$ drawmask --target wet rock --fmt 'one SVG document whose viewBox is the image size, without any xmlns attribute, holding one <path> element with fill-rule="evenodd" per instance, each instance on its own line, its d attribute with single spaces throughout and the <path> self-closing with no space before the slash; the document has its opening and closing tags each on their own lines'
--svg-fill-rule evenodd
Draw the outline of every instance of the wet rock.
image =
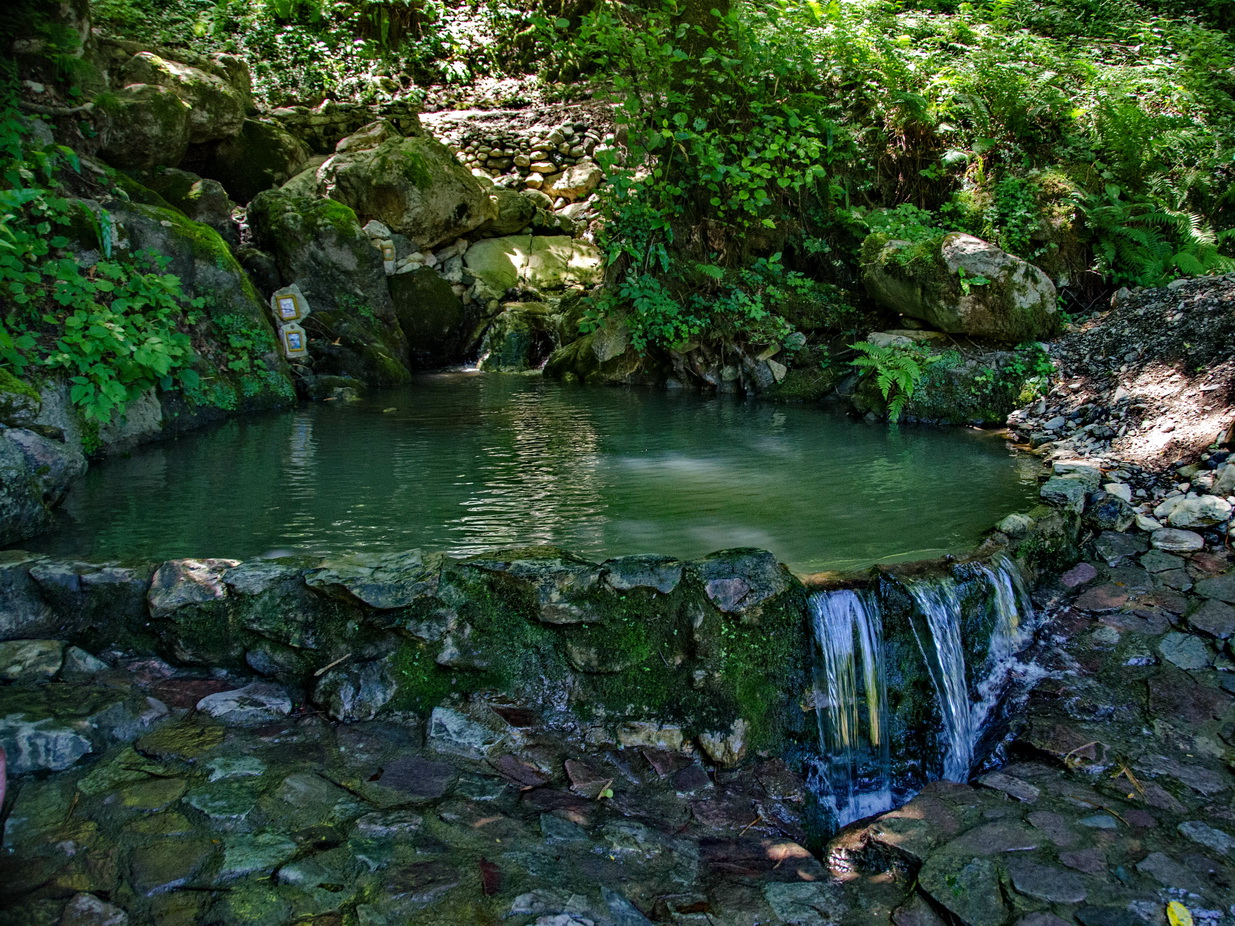
<svg viewBox="0 0 1235 926">
<path fill-rule="evenodd" d="M 68 646 L 64 652 L 64 659 L 61 674 L 66 678 L 90 677 L 109 670 L 111 666 L 106 662 L 75 646 Z"/>
<path fill-rule="evenodd" d="M 791 588 L 791 579 L 787 571 L 770 552 L 756 550 L 736 549 L 721 551 L 692 564 L 692 570 L 703 584 L 706 595 L 718 610 L 732 614 L 757 614 L 760 606 Z"/>
<path fill-rule="evenodd" d="M 211 783 L 190 791 L 184 798 L 185 803 L 203 814 L 214 828 L 227 831 L 236 830 L 244 828 L 262 793 L 263 783 L 259 781 L 235 780 Z"/>
<path fill-rule="evenodd" d="M 1199 821 L 1187 821 L 1180 824 L 1177 828 L 1182 835 L 1203 846 L 1224 855 L 1235 855 L 1235 836 Z"/>
<path fill-rule="evenodd" d="M 459 779 L 453 766 L 416 757 L 400 757 L 385 767 L 376 783 L 382 788 L 397 792 L 402 798 L 417 803 L 434 801 L 447 794 Z"/>
<path fill-rule="evenodd" d="M 1129 597 L 1128 591 L 1121 586 L 1113 583 L 1108 583 L 1103 585 L 1091 588 L 1075 600 L 1075 608 L 1100 613 L 1113 611 L 1123 607 L 1127 602 Z"/>
<path fill-rule="evenodd" d="M 342 665 L 326 672 L 319 680 L 313 692 L 312 701 L 324 709 L 331 719 L 347 722 L 363 721 L 375 718 L 397 693 L 397 681 L 394 670 L 389 660 L 384 659 Z"/>
<path fill-rule="evenodd" d="M 1201 535 L 1191 531 L 1171 528 L 1164 528 L 1151 534 L 1150 543 L 1156 549 L 1175 553 L 1199 551 L 1204 548 L 1204 541 Z"/>
<path fill-rule="evenodd" d="M 1003 792 L 1023 803 L 1036 803 L 1041 793 L 1039 788 L 1027 782 L 1008 774 L 1001 772 L 992 772 L 979 779 L 979 783 L 986 787 Z"/>
<path fill-rule="evenodd" d="M 147 598 L 151 616 L 157 619 L 167 619 L 183 608 L 220 601 L 228 595 L 223 578 L 224 570 L 238 565 L 240 561 L 216 559 L 187 559 L 166 562 L 155 571 Z"/>
<path fill-rule="evenodd" d="M 0 551 L 0 639 L 6 640 L 31 638 L 54 635 L 58 631 L 60 622 L 57 615 L 41 596 L 37 584 L 30 578 L 30 569 L 43 561 L 41 557 L 35 557 L 19 551 Z"/>
<path fill-rule="evenodd" d="M 1097 568 L 1088 563 L 1080 563 L 1063 574 L 1060 578 L 1061 583 L 1068 588 L 1076 588 L 1089 582 L 1098 576 Z"/>
<path fill-rule="evenodd" d="M 1007 918 L 1007 911 L 1000 888 L 998 870 L 990 860 L 942 852 L 929 857 L 919 873 L 919 886 L 934 901 L 948 910 L 969 926 L 1002 926 Z"/>
<path fill-rule="evenodd" d="M 1021 857 L 1009 860 L 1008 867 L 1014 889 L 1025 896 L 1050 903 L 1081 903 L 1087 898 L 1088 892 L 1082 877 L 1054 866 L 1043 865 Z"/>
<path fill-rule="evenodd" d="M 1085 523 L 1097 530 L 1112 531 L 1124 531 L 1134 523 L 1136 516 L 1136 511 L 1126 500 L 1107 493 L 1101 493 L 1097 498 L 1092 500 L 1085 510 L 1083 519 Z"/>
<path fill-rule="evenodd" d="M 1150 573 L 1158 573 L 1182 569 L 1186 561 L 1182 558 L 1158 549 L 1152 549 L 1140 556 L 1140 565 Z"/>
<path fill-rule="evenodd" d="M 144 755 L 161 760 L 176 759 L 192 761 L 216 748 L 223 742 L 224 734 L 223 728 L 217 725 L 201 726 L 186 724 L 174 724 L 140 737 L 135 744 L 136 749 Z"/>
<path fill-rule="evenodd" d="M 238 834 L 227 837 L 223 844 L 223 858 L 214 880 L 215 885 L 226 885 L 246 876 L 260 872 L 270 874 L 299 851 L 299 847 L 294 840 L 274 832 L 260 832 L 255 834 Z"/>
<path fill-rule="evenodd" d="M 1158 648 L 1163 658 L 1182 669 L 1189 670 L 1200 669 L 1212 665 L 1214 657 L 1212 652 L 1201 639 L 1193 635 L 1175 632 L 1167 634 L 1160 643 Z"/>
<path fill-rule="evenodd" d="M 287 715 L 292 710 L 292 702 L 286 690 L 280 686 L 263 682 L 256 682 L 242 688 L 210 695 L 197 702 L 198 710 L 226 724 L 238 726 L 259 726 Z"/>
<path fill-rule="evenodd" d="M 52 718 L 30 719 L 18 713 L 0 717 L 0 746 L 6 751 L 8 775 L 21 775 L 36 771 L 58 771 L 71 767 L 94 749 L 91 741 L 71 725 L 57 721 Z"/>
<path fill-rule="evenodd" d="M 648 588 L 668 595 L 677 587 L 681 580 L 684 564 L 670 557 L 654 555 L 634 555 L 607 560 L 602 565 L 604 582 L 615 591 L 628 591 L 638 588 Z"/>
<path fill-rule="evenodd" d="M 833 885 L 826 883 L 796 882 L 766 884 L 763 891 L 765 899 L 776 914 L 786 923 L 799 924 L 803 926 L 834 926 L 839 923 L 846 909 L 842 896 Z"/>
<path fill-rule="evenodd" d="M 415 550 L 385 555 L 360 555 L 333 562 L 311 572 L 304 577 L 307 585 L 348 599 L 353 599 L 380 610 L 405 608 L 422 599 L 433 595 L 437 591 L 440 569 L 448 558 Z"/>
<path fill-rule="evenodd" d="M 4 681 L 28 683 L 48 679 L 57 674 L 64 663 L 64 643 L 54 640 L 17 640 L 0 643 L 0 680 Z"/>
<path fill-rule="evenodd" d="M 41 595 L 59 614 L 64 625 L 75 630 L 102 630 L 105 639 L 114 639 L 114 627 L 138 627 L 148 619 L 147 596 L 154 570 L 154 565 L 122 565 L 109 563 L 97 564 L 45 560 L 31 565 L 29 572 Z"/>
<path fill-rule="evenodd" d="M 214 844 L 206 837 L 176 837 L 157 841 L 152 844 L 134 846 L 130 858 L 130 877 L 132 885 L 138 892 L 150 896 L 185 886 L 204 868 L 214 852 Z"/>
</svg>

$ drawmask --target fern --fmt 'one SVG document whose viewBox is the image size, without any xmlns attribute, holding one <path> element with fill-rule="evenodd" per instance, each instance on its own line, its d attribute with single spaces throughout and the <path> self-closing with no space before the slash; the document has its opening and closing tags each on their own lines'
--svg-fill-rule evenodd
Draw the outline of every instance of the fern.
<svg viewBox="0 0 1235 926">
<path fill-rule="evenodd" d="M 873 375 L 875 383 L 888 405 L 888 417 L 891 422 L 898 421 L 908 403 L 912 399 L 927 368 L 941 358 L 925 351 L 916 345 L 892 346 L 877 345 L 867 341 L 860 341 L 851 345 L 852 349 L 859 351 L 861 355 L 850 361 L 850 365 L 866 375 Z"/>
</svg>

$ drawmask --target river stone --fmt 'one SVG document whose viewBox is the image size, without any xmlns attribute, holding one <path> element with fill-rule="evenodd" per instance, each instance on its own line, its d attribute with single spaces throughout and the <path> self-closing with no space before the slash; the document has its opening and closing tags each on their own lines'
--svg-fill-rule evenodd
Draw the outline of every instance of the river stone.
<svg viewBox="0 0 1235 926">
<path fill-rule="evenodd" d="M 312 697 L 313 702 L 324 710 L 331 719 L 346 723 L 373 720 L 398 692 L 398 682 L 393 668 L 388 658 L 356 663 L 348 663 L 330 670 L 322 675 L 315 686 Z"/>
<path fill-rule="evenodd" d="M 208 559 L 187 559 L 166 562 L 155 571 L 147 598 L 151 616 L 157 619 L 169 618 L 182 608 L 220 601 L 229 594 L 222 576 L 227 569 L 239 565 L 238 560 Z"/>
<path fill-rule="evenodd" d="M 6 642 L 0 642 L 0 681 L 29 683 L 49 679 L 61 670 L 64 660 L 64 643 L 54 640 L 17 640 Z"/>
<path fill-rule="evenodd" d="M 344 151 L 330 160 L 324 168 L 328 183 L 334 184 L 330 195 L 366 219 L 375 218 L 395 232 L 406 235 L 422 249 L 456 239 L 494 217 L 495 210 L 484 187 L 457 160 L 446 147 L 430 135 L 405 138 L 391 138 L 370 149 Z"/>
<path fill-rule="evenodd" d="M 496 572 L 501 572 L 527 583 L 534 588 L 539 609 L 536 617 L 546 624 L 572 624 L 581 623 L 589 619 L 590 612 L 580 601 L 598 589 L 601 573 L 600 566 L 553 547 L 515 549 L 505 553 L 473 557 L 466 561 L 470 565 Z"/>
<path fill-rule="evenodd" d="M 244 828 L 260 797 L 264 786 L 260 780 L 239 779 L 205 784 L 188 792 L 183 801 L 204 815 L 215 829 L 232 830 Z"/>
<path fill-rule="evenodd" d="M 1088 895 L 1083 879 L 1077 874 L 1052 866 L 1045 865 L 1023 858 L 1011 858 L 1007 864 L 1014 888 L 1023 895 L 1050 903 L 1062 903 L 1071 904 L 1084 902 Z"/>
<path fill-rule="evenodd" d="M 1024 538 L 1033 526 L 1033 520 L 1030 516 L 1020 513 L 1014 513 L 1006 516 L 997 526 L 997 530 L 1014 539 Z"/>
<path fill-rule="evenodd" d="M 1161 550 L 1152 549 L 1140 557 L 1140 566 L 1151 573 L 1158 573 L 1180 569 L 1186 564 L 1184 559 Z"/>
<path fill-rule="evenodd" d="M 1158 649 L 1164 658 L 1181 669 L 1190 670 L 1200 669 L 1212 665 L 1214 657 L 1208 646 L 1199 637 L 1189 634 L 1174 632 L 1166 635 L 1159 644 Z"/>
<path fill-rule="evenodd" d="M 1124 531 L 1135 522 L 1136 510 L 1127 502 L 1120 498 L 1101 491 L 1088 505 L 1084 514 L 1084 521 L 1095 529 L 1103 531 Z"/>
<path fill-rule="evenodd" d="M 108 663 L 75 646 L 68 646 L 64 652 L 64 659 L 61 673 L 64 678 L 85 677 L 94 676 L 101 672 L 108 671 L 111 667 Z"/>
<path fill-rule="evenodd" d="M 407 341 L 412 362 L 418 368 L 438 368 L 462 361 L 467 353 L 474 348 L 478 315 L 474 309 L 469 309 L 454 291 L 451 285 L 432 269 L 423 268 L 410 272 L 397 274 L 389 278 L 389 287 L 396 314 Z"/>
<path fill-rule="evenodd" d="M 76 725 L 60 722 L 50 717 L 32 720 L 21 714 L 11 714 L 0 718 L 0 745 L 7 755 L 7 772 L 11 777 L 37 771 L 61 771 L 71 767 L 94 749 L 91 741 L 76 729 Z"/>
<path fill-rule="evenodd" d="M 429 722 L 427 737 L 430 747 L 442 752 L 481 760 L 506 738 L 504 734 L 494 728 L 452 708 L 439 706 L 432 711 Z"/>
<path fill-rule="evenodd" d="M 1048 504 L 1061 509 L 1078 514 L 1083 510 L 1087 491 L 1084 483 L 1080 480 L 1063 477 L 1051 477 L 1040 487 L 1040 497 Z"/>
<path fill-rule="evenodd" d="M 1224 831 L 1213 827 L 1199 821 L 1187 821 L 1179 824 L 1177 828 L 1180 833 L 1189 839 L 1207 848 L 1225 855 L 1235 854 L 1235 837 Z"/>
<path fill-rule="evenodd" d="M 945 332 L 1016 342 L 1041 340 L 1059 330 L 1055 288 L 1045 273 L 1030 264 L 972 236 L 954 232 L 928 242 L 911 242 L 871 236 L 863 246 L 862 280 L 871 296 L 883 307 L 926 322 L 931 327 Z M 964 284 L 963 279 L 984 278 L 982 285 Z"/>
<path fill-rule="evenodd" d="M 299 851 L 299 846 L 294 840 L 276 833 L 265 831 L 254 834 L 240 834 L 228 836 L 224 841 L 223 859 L 213 883 L 217 885 L 224 885 L 256 872 L 271 873 Z"/>
<path fill-rule="evenodd" d="M 1228 573 L 1203 579 L 1197 582 L 1195 586 L 1195 592 L 1205 598 L 1221 601 L 1230 604 L 1235 604 L 1235 573 Z"/>
<path fill-rule="evenodd" d="M 1174 528 L 1188 529 L 1208 527 L 1222 523 L 1230 518 L 1232 509 L 1230 503 L 1223 498 L 1210 495 L 1204 495 L 1199 497 L 1185 498 L 1173 507 L 1167 518 L 1168 524 Z"/>
<path fill-rule="evenodd" d="M 1195 611 L 1186 617 L 1190 626 L 1218 639 L 1225 640 L 1235 636 L 1235 608 L 1220 601 L 1211 600 L 1205 602 Z"/>
<path fill-rule="evenodd" d="M 1060 576 L 1061 583 L 1068 588 L 1076 588 L 1093 580 L 1098 574 L 1097 569 L 1089 563 L 1080 563 Z"/>
<path fill-rule="evenodd" d="M 256 682 L 242 688 L 218 693 L 204 697 L 196 704 L 198 710 L 226 724 L 238 726 L 259 726 L 285 716 L 291 712 L 292 702 L 285 689 L 280 686 L 264 682 Z"/>
<path fill-rule="evenodd" d="M 1151 544 L 1155 549 L 1171 552 L 1195 552 L 1204 548 L 1204 541 L 1201 535 L 1191 531 L 1171 528 L 1164 529 L 1152 532 L 1150 540 Z"/>
<path fill-rule="evenodd" d="M 30 570 L 45 560 L 19 551 L 0 551 L 0 640 L 24 639 L 55 634 L 60 630 L 60 623 L 56 614 L 39 593 L 38 586 L 31 579 Z M 0 479 L 0 493 L 3 493 L 3 483 Z"/>
<path fill-rule="evenodd" d="M 206 865 L 214 853 L 214 844 L 209 838 L 202 836 L 163 839 L 147 844 L 139 844 L 130 851 L 130 882 L 137 891 L 148 896 L 159 894 L 187 885 Z"/>
<path fill-rule="evenodd" d="M 601 564 L 604 571 L 603 582 L 616 591 L 629 591 L 639 588 L 652 589 L 663 594 L 670 594 L 680 583 L 684 567 L 682 562 L 671 557 L 647 554 L 613 558 Z"/>
<path fill-rule="evenodd" d="M 86 458 L 76 444 L 71 445 L 65 441 L 55 440 L 31 430 L 22 428 L 10 428 L 3 431 L 3 436 L 23 454 L 37 483 L 41 489 L 44 503 L 51 508 L 61 503 L 74 482 L 87 472 Z"/>
<path fill-rule="evenodd" d="M 586 159 L 560 173 L 546 175 L 541 189 L 547 196 L 555 198 L 561 197 L 571 202 L 585 198 L 593 192 L 603 179 L 603 171 L 593 162 Z"/>
<path fill-rule="evenodd" d="M 727 768 L 735 767 L 745 758 L 747 751 L 749 726 L 744 719 L 739 718 L 729 730 L 721 732 L 704 732 L 698 738 L 699 744 L 703 751 L 714 764 Z"/>
<path fill-rule="evenodd" d="M 432 596 L 437 590 L 441 566 L 450 560 L 442 555 L 432 554 L 427 556 L 418 550 L 377 555 L 356 555 L 327 564 L 305 575 L 305 584 L 346 600 L 355 600 L 378 610 L 390 610 L 408 607 L 417 601 Z"/>
<path fill-rule="evenodd" d="M 758 613 L 760 607 L 789 589 L 792 582 L 788 572 L 769 551 L 739 548 L 717 552 L 690 565 L 691 570 L 703 584 L 705 593 L 714 606 L 723 613 L 740 614 Z"/>
<path fill-rule="evenodd" d="M 1123 483 L 1110 482 L 1102 485 L 1103 490 L 1109 494 L 1119 498 L 1126 502 L 1131 503 L 1133 495 L 1131 486 Z"/>
<path fill-rule="evenodd" d="M 1097 489 L 1101 482 L 1102 474 L 1100 469 L 1088 463 L 1081 461 L 1057 461 L 1052 466 L 1052 472 L 1053 476 L 1078 479 L 1091 491 Z"/>
<path fill-rule="evenodd" d="M 495 189 L 490 194 L 495 216 L 477 228 L 476 234 L 487 237 L 501 237 L 513 235 L 525 229 L 531 222 L 535 215 L 536 205 L 527 195 L 513 190 L 503 189 Z"/>
<path fill-rule="evenodd" d="M 934 901 L 949 910 L 968 926 L 1003 926 L 1007 917 L 1007 911 L 1001 895 L 998 870 L 989 860 L 981 858 L 969 858 L 946 852 L 941 852 L 928 857 L 918 876 L 919 885 Z"/>
</svg>

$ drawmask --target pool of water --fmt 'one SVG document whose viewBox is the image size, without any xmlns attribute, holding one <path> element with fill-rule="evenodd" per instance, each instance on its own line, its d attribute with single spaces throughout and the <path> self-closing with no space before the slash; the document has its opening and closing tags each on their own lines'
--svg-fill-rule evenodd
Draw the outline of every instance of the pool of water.
<svg viewBox="0 0 1235 926">
<path fill-rule="evenodd" d="M 75 486 L 63 508 L 63 529 L 22 545 L 30 550 L 88 558 L 252 557 L 285 553 L 333 554 L 418 548 L 467 555 L 509 546 L 552 543 L 594 560 L 642 551 L 692 558 L 736 545 L 766 548 L 796 571 L 807 572 L 963 552 L 1002 515 L 1025 507 L 1036 491 L 1036 461 L 1012 455 L 1001 439 L 971 431 L 863 423 L 813 407 L 775 405 L 725 397 L 560 385 L 534 377 L 457 373 L 421 377 L 405 389 L 377 394 L 360 403 L 327 402 L 272 416 L 232 420 L 216 430 L 149 447 L 97 465 Z"/>
</svg>

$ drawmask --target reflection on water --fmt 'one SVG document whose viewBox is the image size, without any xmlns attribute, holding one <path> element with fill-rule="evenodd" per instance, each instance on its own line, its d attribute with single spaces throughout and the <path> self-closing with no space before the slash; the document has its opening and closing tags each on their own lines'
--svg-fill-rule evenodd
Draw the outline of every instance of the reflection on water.
<svg viewBox="0 0 1235 926">
<path fill-rule="evenodd" d="M 559 386 L 536 378 L 462 373 L 431 376 L 358 405 L 327 403 L 275 416 L 232 421 L 215 431 L 140 450 L 128 458 L 96 465 L 70 494 L 62 532 L 24 545 L 38 550 L 88 557 L 258 556 L 274 550 L 317 553 L 419 548 L 465 555 L 512 545 L 557 544 L 594 559 L 640 551 L 694 557 L 731 546 L 763 546 L 801 572 L 963 551 L 1000 516 L 1026 504 L 1036 486 L 1032 461 L 1011 457 L 997 439 L 971 432 L 865 424 L 808 407 L 780 406 L 682 394 Z"/>
</svg>

